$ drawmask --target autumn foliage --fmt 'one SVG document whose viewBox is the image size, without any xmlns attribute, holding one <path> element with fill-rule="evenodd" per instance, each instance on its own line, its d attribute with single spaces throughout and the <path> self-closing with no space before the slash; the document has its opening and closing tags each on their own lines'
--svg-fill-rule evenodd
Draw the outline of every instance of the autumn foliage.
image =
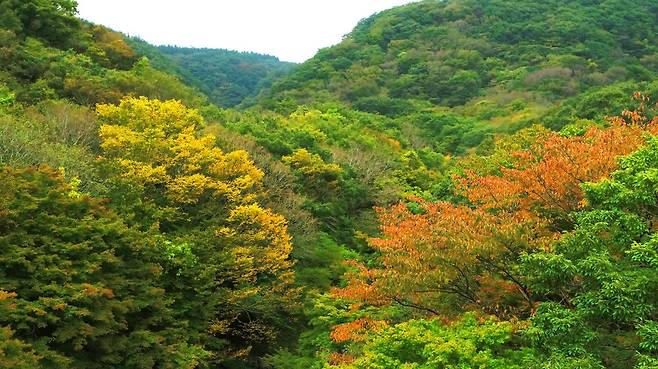
<svg viewBox="0 0 658 369">
<path fill-rule="evenodd" d="M 581 135 L 567 136 L 544 130 L 528 149 L 511 152 L 504 165 L 499 166 L 494 174 L 480 174 L 468 168 L 453 176 L 460 202 L 429 202 L 414 198 L 418 205 L 413 209 L 403 203 L 387 208 L 378 209 L 382 236 L 370 239 L 370 246 L 380 254 L 372 268 L 356 263 L 348 276 L 348 287 L 333 290 L 334 295 L 370 305 L 396 304 L 409 307 L 418 312 L 436 315 L 447 315 L 466 309 L 476 309 L 505 318 L 530 316 L 538 305 L 518 267 L 518 259 L 521 254 L 538 250 L 549 250 L 561 233 L 574 227 L 573 212 L 587 207 L 580 184 L 598 181 L 609 176 L 617 167 L 617 158 L 630 153 L 644 143 L 647 134 L 656 134 L 656 122 L 638 122 L 641 113 L 626 113 L 632 119 L 628 123 L 620 118 L 612 119 L 609 128 L 591 127 Z"/>
<path fill-rule="evenodd" d="M 658 29 L 656 0 L 419 1 L 364 18 L 343 41 L 297 66 L 249 52 L 157 46 L 76 17 L 76 0 L 0 0 L 0 369 L 435 369 L 439 368 L 542 369 L 658 369 Z"/>
<path fill-rule="evenodd" d="M 332 340 L 339 343 L 344 342 L 349 340 L 354 341 L 362 341 L 366 339 L 368 332 L 381 330 L 383 328 L 387 326 L 386 321 L 380 321 L 367 318 L 361 318 L 336 326 L 330 336 Z"/>
<path fill-rule="evenodd" d="M 108 179 L 107 183 L 114 205 L 137 226 L 146 229 L 158 229 L 168 241 L 171 264 L 164 268 L 173 276 L 188 275 L 194 281 L 182 285 L 179 298 L 181 302 L 201 291 L 209 296 L 203 307 L 193 306 L 181 307 L 182 317 L 194 321 L 215 336 L 209 341 L 230 339 L 241 333 L 242 343 L 234 348 L 233 355 L 247 355 L 250 350 L 248 343 L 275 339 L 275 331 L 263 320 L 270 318 L 263 312 L 294 305 L 295 289 L 290 287 L 294 280 L 289 257 L 292 247 L 286 220 L 257 202 L 262 190 L 261 181 L 263 174 L 253 163 L 246 151 L 240 150 L 226 153 L 216 146 L 214 136 L 199 133 L 205 122 L 196 110 L 187 108 L 176 100 L 164 101 L 127 97 L 117 105 L 98 105 L 97 112 L 101 122 L 100 133 L 102 154 L 100 165 Z"/>
</svg>

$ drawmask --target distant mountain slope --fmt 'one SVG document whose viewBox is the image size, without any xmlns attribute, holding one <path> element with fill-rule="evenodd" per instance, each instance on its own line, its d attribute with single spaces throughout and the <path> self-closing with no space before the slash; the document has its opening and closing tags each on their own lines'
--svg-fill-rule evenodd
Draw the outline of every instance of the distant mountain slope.
<svg viewBox="0 0 658 369">
<path fill-rule="evenodd" d="M 75 17 L 75 2 L 63 1 L 39 1 L 35 2 L 2 1 L 0 7 L 0 90 L 8 90 L 21 103 L 34 104 L 44 100 L 65 99 L 84 105 L 92 106 L 98 103 L 117 102 L 124 96 L 133 95 L 164 99 L 178 99 L 190 106 L 202 106 L 208 99 L 196 89 L 185 84 L 176 76 L 152 65 L 140 52 L 136 52 L 126 41 L 124 35 L 102 26 L 80 20 Z"/>
<path fill-rule="evenodd" d="M 651 0 L 532 0 L 518 1 L 496 0 L 487 1 L 467 0 L 436 1 L 432 0 L 412 4 L 381 12 L 361 21 L 355 29 L 338 45 L 324 49 L 285 78 L 273 84 L 272 88 L 261 96 L 260 102 L 267 107 L 332 100 L 346 102 L 361 110 L 400 115 L 424 106 L 459 106 L 478 99 L 512 92 L 517 93 L 508 100 L 521 97 L 526 100 L 542 101 L 546 106 L 589 89 L 629 80 L 644 81 L 655 79 L 658 71 L 658 2 Z"/>
<path fill-rule="evenodd" d="M 265 86 L 269 86 L 273 78 L 282 76 L 291 70 L 295 64 L 281 61 L 273 56 L 247 52 L 240 52 L 222 49 L 207 49 L 187 48 L 171 46 L 159 46 L 158 50 L 170 58 L 179 69 L 185 81 L 198 88 L 208 96 L 212 102 L 224 107 L 231 107 L 240 104 L 245 98 L 255 95 Z"/>
</svg>

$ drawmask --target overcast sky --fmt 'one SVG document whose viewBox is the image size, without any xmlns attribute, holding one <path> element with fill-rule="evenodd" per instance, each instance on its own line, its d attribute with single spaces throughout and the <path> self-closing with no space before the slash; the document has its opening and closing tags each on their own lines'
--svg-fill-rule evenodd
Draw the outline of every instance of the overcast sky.
<svg viewBox="0 0 658 369">
<path fill-rule="evenodd" d="M 338 43 L 345 34 L 349 33 L 359 20 L 381 10 L 412 2 L 411 0 L 184 0 L 77 0 L 79 13 L 82 18 L 101 24 L 133 36 L 138 36 L 155 45 L 166 44 L 184 46 L 219 48 L 264 53 L 274 55 L 285 61 L 301 62 L 313 56 L 318 49 Z"/>
</svg>

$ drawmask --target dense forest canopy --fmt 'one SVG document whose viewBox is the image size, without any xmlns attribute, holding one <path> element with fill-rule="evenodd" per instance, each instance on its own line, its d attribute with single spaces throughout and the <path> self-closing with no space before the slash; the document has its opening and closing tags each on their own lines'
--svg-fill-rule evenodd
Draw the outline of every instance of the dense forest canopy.
<svg viewBox="0 0 658 369">
<path fill-rule="evenodd" d="M 75 0 L 0 0 L 0 368 L 38 369 L 109 368 L 433 369 L 438 368 L 658 368 L 658 5 L 653 0 L 469 0 L 423 1 L 387 10 L 362 20 L 339 44 L 322 50 L 304 64 L 290 65 L 270 56 L 221 50 L 155 46 L 77 17 Z"/>
<path fill-rule="evenodd" d="M 287 73 L 294 67 L 295 63 L 283 62 L 273 56 L 247 52 L 240 52 L 222 49 L 196 48 L 169 46 L 154 46 L 141 39 L 133 37 L 126 40 L 132 49 L 137 53 L 148 57 L 154 67 L 178 76 L 187 84 L 195 87 L 205 94 L 211 102 L 221 107 L 234 107 L 238 105 L 253 105 L 253 98 L 264 88 L 269 86 L 273 80 Z"/>
<path fill-rule="evenodd" d="M 197 87 L 209 97 L 210 101 L 222 107 L 232 107 L 244 102 L 247 98 L 255 96 L 262 88 L 269 86 L 272 80 L 285 74 L 293 68 L 294 64 L 280 61 L 276 57 L 254 53 L 240 52 L 218 49 L 206 49 L 160 46 L 159 51 L 170 58 L 190 75 L 186 82 Z"/>
<path fill-rule="evenodd" d="M 657 71 L 658 27 L 656 20 L 658 4 L 651 0 L 565 1 L 561 0 L 487 1 L 441 1 L 431 0 L 392 9 L 365 19 L 338 45 L 324 49 L 290 75 L 276 82 L 263 96 L 262 103 L 275 108 L 277 102 L 289 100 L 297 104 L 318 101 L 340 101 L 348 103 L 359 110 L 398 115 L 430 106 L 459 106 L 484 100 L 496 105 L 520 99 L 532 104 L 551 104 L 586 91 L 629 80 L 642 81 L 654 79 Z"/>
</svg>

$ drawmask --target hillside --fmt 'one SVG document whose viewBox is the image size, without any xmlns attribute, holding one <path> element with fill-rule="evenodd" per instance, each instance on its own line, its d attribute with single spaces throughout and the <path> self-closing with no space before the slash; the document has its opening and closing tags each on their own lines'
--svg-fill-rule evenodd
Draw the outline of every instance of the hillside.
<svg viewBox="0 0 658 369">
<path fill-rule="evenodd" d="M 172 46 L 153 46 L 141 39 L 132 37 L 125 40 L 137 54 L 147 56 L 155 68 L 180 77 L 185 83 L 198 89 L 208 97 L 212 103 L 222 107 L 234 107 L 241 104 L 252 105 L 254 97 L 264 88 L 268 87 L 274 79 L 280 78 L 293 69 L 295 63 L 281 62 L 274 56 L 245 52 L 240 52 L 222 49 L 196 48 L 191 48 Z"/>
<path fill-rule="evenodd" d="M 223 107 L 231 107 L 236 106 L 259 93 L 262 88 L 268 87 L 273 79 L 283 76 L 293 68 L 294 64 L 280 61 L 276 57 L 254 53 L 240 52 L 221 49 L 200 49 L 169 46 L 159 46 L 159 51 L 168 57 L 184 71 L 184 80 L 189 84 L 197 87 L 208 96 L 213 103 Z"/>
<path fill-rule="evenodd" d="M 338 45 L 324 49 L 289 75 L 276 83 L 260 100 L 265 106 L 274 108 L 287 101 L 290 105 L 320 101 L 339 101 L 364 111 L 377 112 L 391 116 L 403 115 L 421 108 L 467 106 L 466 111 L 489 109 L 485 114 L 492 115 L 515 104 L 517 111 L 530 104 L 526 116 L 538 119 L 544 109 L 558 102 L 586 91 L 596 90 L 623 81 L 649 81 L 654 79 L 658 70 L 658 4 L 653 0 L 538 1 L 442 1 L 430 0 L 391 9 L 362 20 L 350 34 Z"/>
<path fill-rule="evenodd" d="M 96 25 L 81 21 L 74 17 L 75 7 L 73 2 L 54 2 L 46 1 L 37 6 L 30 2 L 2 1 L 3 17 L 0 32 L 0 46 L 2 50 L 0 57 L 0 83 L 13 92 L 18 102 L 31 103 L 52 99 L 68 99 L 79 104 L 92 106 L 97 103 L 108 102 L 118 102 L 124 95 L 133 94 L 164 99 L 179 99 L 192 106 L 201 106 L 207 99 L 203 94 L 181 82 L 177 76 L 162 71 L 151 66 L 150 62 L 132 49 L 125 40 L 124 36 L 101 25 Z"/>
<path fill-rule="evenodd" d="M 323 50 L 307 62 L 294 67 L 265 55 L 218 50 L 159 47 L 77 18 L 75 0 L 0 0 L 0 368 L 20 369 L 211 369 L 376 369 L 495 368 L 528 369 L 650 369 L 658 367 L 658 7 L 653 0 L 461 0 L 425 1 L 383 11 L 363 20 L 340 44 Z"/>
</svg>

